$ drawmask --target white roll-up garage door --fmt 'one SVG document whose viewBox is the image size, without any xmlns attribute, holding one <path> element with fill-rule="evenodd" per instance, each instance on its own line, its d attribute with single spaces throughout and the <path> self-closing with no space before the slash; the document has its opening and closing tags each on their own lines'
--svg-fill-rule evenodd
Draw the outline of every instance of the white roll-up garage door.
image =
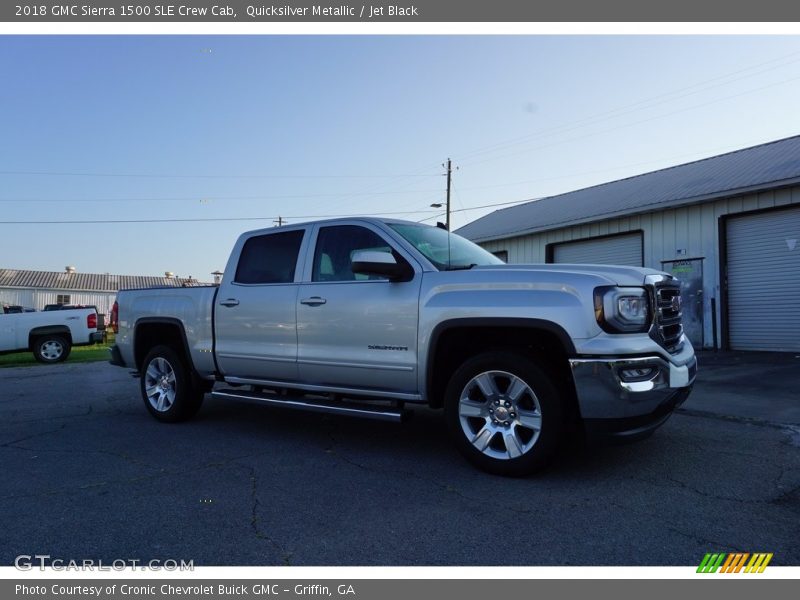
<svg viewBox="0 0 800 600">
<path fill-rule="evenodd" d="M 729 218 L 726 229 L 728 289 L 727 293 L 729 342 L 732 349 L 800 352 L 800 207 Z"/>
<path fill-rule="evenodd" d="M 643 266 L 642 245 L 642 232 L 637 232 L 629 234 L 617 235 L 607 237 L 575 241 L 554 244 L 552 257 L 554 263 L 600 264 L 639 266 Z"/>
</svg>

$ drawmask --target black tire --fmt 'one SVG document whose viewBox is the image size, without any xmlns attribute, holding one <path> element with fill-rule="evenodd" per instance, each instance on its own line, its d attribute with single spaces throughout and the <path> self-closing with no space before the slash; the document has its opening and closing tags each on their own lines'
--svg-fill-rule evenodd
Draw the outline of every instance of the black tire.
<svg viewBox="0 0 800 600">
<path fill-rule="evenodd" d="M 34 341 L 33 348 L 33 354 L 35 359 L 39 362 L 47 364 L 53 364 L 66 360 L 71 351 L 71 345 L 68 339 L 61 335 L 46 335 L 39 337 Z"/>
<path fill-rule="evenodd" d="M 445 418 L 449 432 L 458 450 L 475 466 L 490 473 L 508 476 L 521 476 L 530 474 L 544 468 L 554 456 L 562 435 L 564 420 L 562 400 L 550 377 L 532 360 L 523 355 L 505 351 L 484 353 L 467 360 L 453 374 L 446 389 L 444 401 Z M 492 392 L 485 395 L 482 385 Z"/>
<path fill-rule="evenodd" d="M 140 382 L 141 393 L 145 406 L 152 416 L 160 421 L 173 423 L 187 420 L 194 416 L 202 404 L 204 396 L 203 388 L 195 384 L 183 357 L 170 346 L 160 345 L 153 348 L 147 355 L 142 364 Z"/>
</svg>

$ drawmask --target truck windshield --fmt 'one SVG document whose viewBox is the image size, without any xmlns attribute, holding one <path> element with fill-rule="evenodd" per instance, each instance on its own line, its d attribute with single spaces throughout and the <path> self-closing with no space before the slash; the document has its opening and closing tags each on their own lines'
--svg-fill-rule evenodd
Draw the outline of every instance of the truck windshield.
<svg viewBox="0 0 800 600">
<path fill-rule="evenodd" d="M 470 268 L 476 266 L 504 264 L 502 260 L 475 244 L 458 235 L 450 233 L 443 229 L 429 226 L 405 223 L 386 223 L 410 243 L 430 261 L 438 270 L 454 270 Z"/>
</svg>

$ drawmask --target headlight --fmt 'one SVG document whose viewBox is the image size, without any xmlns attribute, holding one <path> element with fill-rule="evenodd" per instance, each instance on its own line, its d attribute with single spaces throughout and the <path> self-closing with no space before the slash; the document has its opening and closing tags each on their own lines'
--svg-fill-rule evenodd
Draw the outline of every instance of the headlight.
<svg viewBox="0 0 800 600">
<path fill-rule="evenodd" d="M 595 289 L 594 299 L 595 315 L 598 323 L 603 330 L 609 333 L 626 333 L 645 332 L 649 329 L 650 319 L 649 302 L 647 293 L 644 288 L 632 287 L 603 287 Z"/>
</svg>

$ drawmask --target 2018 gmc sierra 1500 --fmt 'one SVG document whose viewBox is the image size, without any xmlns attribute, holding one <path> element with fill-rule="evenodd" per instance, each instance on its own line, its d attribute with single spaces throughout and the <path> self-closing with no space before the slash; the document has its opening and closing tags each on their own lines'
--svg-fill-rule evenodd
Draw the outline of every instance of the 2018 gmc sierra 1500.
<svg viewBox="0 0 800 600">
<path fill-rule="evenodd" d="M 441 228 L 394 220 L 359 218 L 301 224 L 244 233 L 235 244 L 220 286 L 121 291 L 118 296 L 119 330 L 111 362 L 139 373 L 144 404 L 157 420 L 172 422 L 192 417 L 209 391 L 215 398 L 247 400 L 291 408 L 400 420 L 408 402 L 442 409 L 456 447 L 477 466 L 490 472 L 513 475 L 529 473 L 547 464 L 569 425 L 578 424 L 588 433 L 632 439 L 650 434 L 688 397 L 697 370 L 693 348 L 682 332 L 679 283 L 669 275 L 646 268 L 592 265 L 507 265 L 476 245 Z"/>
</svg>

